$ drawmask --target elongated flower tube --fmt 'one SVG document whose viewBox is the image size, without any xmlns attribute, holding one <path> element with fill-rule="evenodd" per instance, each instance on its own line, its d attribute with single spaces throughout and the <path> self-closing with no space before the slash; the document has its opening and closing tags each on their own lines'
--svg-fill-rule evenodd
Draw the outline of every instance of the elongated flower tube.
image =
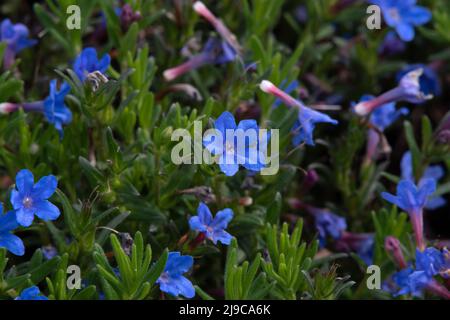
<svg viewBox="0 0 450 320">
<path fill-rule="evenodd" d="M 419 68 L 408 73 L 402 77 L 397 87 L 371 100 L 358 103 L 354 108 L 355 113 L 361 116 L 365 116 L 371 113 L 378 108 L 389 103 L 403 101 L 418 104 L 422 103 L 433 98 L 433 95 L 424 93 L 419 80 L 423 73 L 423 69 Z"/>
<path fill-rule="evenodd" d="M 216 30 L 231 47 L 238 53 L 242 51 L 240 46 L 237 41 L 236 37 L 226 26 L 223 22 L 219 19 L 200 1 L 196 1 L 193 5 L 194 11 L 207 20 Z"/>
<path fill-rule="evenodd" d="M 63 136 L 63 125 L 69 124 L 72 120 L 72 114 L 69 108 L 65 104 L 64 100 L 66 96 L 70 91 L 70 86 L 65 82 L 61 84 L 59 92 L 58 89 L 56 80 L 52 80 L 49 87 L 50 91 L 45 100 L 27 103 L 14 103 L 6 102 L 0 104 L 0 114 L 6 114 L 17 111 L 22 108 L 25 112 L 38 112 L 44 114 L 48 122 L 54 125 L 62 139 Z"/>
<path fill-rule="evenodd" d="M 217 38 L 210 38 L 205 45 L 202 51 L 198 54 L 192 57 L 187 61 L 180 65 L 166 70 L 163 74 L 164 78 L 168 81 L 171 81 L 180 76 L 188 72 L 199 68 L 205 65 L 212 64 L 222 64 L 227 63 L 234 60 L 236 56 L 236 52 L 227 42 Z"/>
<path fill-rule="evenodd" d="M 423 179 L 418 187 L 411 180 L 401 180 L 397 187 L 397 195 L 395 195 L 385 192 L 381 194 L 384 199 L 393 204 L 394 204 L 409 214 L 410 219 L 414 232 L 417 246 L 421 251 L 425 250 L 425 242 L 423 232 L 423 210 L 430 195 L 434 193 L 436 189 L 436 181 L 433 179 Z"/>
<path fill-rule="evenodd" d="M 327 115 L 312 109 L 306 106 L 300 101 L 292 97 L 269 81 L 263 80 L 260 85 L 260 89 L 264 92 L 272 95 L 276 97 L 289 107 L 298 108 L 298 119 L 293 129 L 294 135 L 293 141 L 294 145 L 297 145 L 304 142 L 309 145 L 314 146 L 313 133 L 316 123 L 328 123 L 336 125 L 338 121 L 333 119 Z"/>
</svg>

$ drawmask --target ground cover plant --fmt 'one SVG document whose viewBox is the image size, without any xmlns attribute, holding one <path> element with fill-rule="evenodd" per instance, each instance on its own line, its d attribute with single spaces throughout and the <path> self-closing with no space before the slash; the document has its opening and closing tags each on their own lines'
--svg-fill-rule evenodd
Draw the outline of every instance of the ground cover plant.
<svg viewBox="0 0 450 320">
<path fill-rule="evenodd" d="M 334 299 L 450 299 L 450 139 L 449 86 L 450 3 L 445 0 L 245 0 L 241 1 L 139 0 L 50 0 L 30 2 L 5 0 L 0 6 L 0 300 L 143 299 L 279 299 L 283 300 Z"/>
</svg>

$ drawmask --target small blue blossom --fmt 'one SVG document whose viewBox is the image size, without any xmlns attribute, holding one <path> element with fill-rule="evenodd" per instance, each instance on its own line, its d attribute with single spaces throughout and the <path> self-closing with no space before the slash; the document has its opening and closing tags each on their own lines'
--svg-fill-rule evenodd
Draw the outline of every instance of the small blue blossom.
<svg viewBox="0 0 450 320">
<path fill-rule="evenodd" d="M 381 131 L 383 131 L 403 115 L 407 115 L 410 111 L 406 108 L 402 108 L 396 109 L 396 102 L 392 102 L 380 106 L 371 113 L 370 119 L 370 123 L 374 126 Z M 361 98 L 360 102 L 369 101 L 376 97 L 369 95 L 365 95 Z"/>
<path fill-rule="evenodd" d="M 416 269 L 423 271 L 428 275 L 426 276 L 432 277 L 440 273 L 444 269 L 445 265 L 445 259 L 443 253 L 439 250 L 432 247 L 428 247 L 424 251 L 416 250 Z"/>
<path fill-rule="evenodd" d="M 187 61 L 178 66 L 171 68 L 163 72 L 164 77 L 168 82 L 188 72 L 209 64 L 211 65 L 222 64 L 228 63 L 236 59 L 238 55 L 235 49 L 227 42 L 221 39 L 212 37 L 206 43 L 202 51 L 198 54 L 192 57 Z"/>
<path fill-rule="evenodd" d="M 373 261 L 374 252 L 375 246 L 375 240 L 373 235 L 368 235 L 366 238 L 361 240 L 358 244 L 357 249 L 356 247 L 356 252 L 366 265 L 372 265 Z"/>
<path fill-rule="evenodd" d="M 414 64 L 407 66 L 397 74 L 397 80 L 399 81 L 408 73 L 415 70 L 419 69 L 423 69 L 423 73 L 419 79 L 421 89 L 424 94 L 429 95 L 437 96 L 441 95 L 441 83 L 438 74 L 431 68 L 423 64 Z"/>
<path fill-rule="evenodd" d="M 430 279 L 424 271 L 415 271 L 412 267 L 408 267 L 396 273 L 392 277 L 392 279 L 399 289 L 393 296 L 398 296 L 408 294 L 418 297 L 422 296 L 424 288 L 428 286 L 430 282 Z"/>
<path fill-rule="evenodd" d="M 401 171 L 402 179 L 409 180 L 414 182 L 415 180 L 413 170 L 413 166 L 412 155 L 410 150 L 403 155 L 401 162 Z M 431 179 L 435 180 L 437 185 L 438 180 L 444 177 L 445 173 L 441 165 L 433 165 L 426 168 L 422 177 L 419 181 L 419 186 L 427 179 Z M 429 210 L 433 210 L 437 209 L 446 205 L 446 201 L 444 197 L 440 196 L 435 196 L 431 195 L 424 207 Z"/>
<path fill-rule="evenodd" d="M 72 113 L 68 107 L 66 106 L 64 101 L 65 97 L 70 91 L 70 87 L 65 81 L 61 86 L 59 92 L 57 89 L 57 81 L 53 79 L 50 83 L 50 92 L 48 96 L 44 101 L 44 114 L 48 122 L 54 125 L 61 137 L 63 136 L 63 125 L 69 124 L 72 120 Z"/>
<path fill-rule="evenodd" d="M 377 5 L 381 8 L 386 24 L 395 29 L 400 38 L 404 41 L 412 41 L 415 36 L 415 32 L 414 27 L 425 24 L 431 20 L 432 16 L 431 11 L 424 7 L 416 5 L 416 0 L 371 0 L 371 3 Z"/>
<path fill-rule="evenodd" d="M 315 209 L 317 210 L 312 211 L 314 215 L 315 221 L 315 226 L 319 233 L 319 241 L 321 246 L 325 246 L 327 238 L 330 237 L 336 240 L 341 239 L 342 233 L 346 230 L 347 226 L 345 218 L 339 216 L 327 210 Z"/>
<path fill-rule="evenodd" d="M 408 213 L 415 235 L 417 247 L 423 251 L 425 248 L 425 242 L 423 232 L 423 210 L 429 198 L 436 190 L 436 181 L 433 179 L 423 179 L 418 187 L 411 180 L 401 180 L 397 187 L 397 195 L 393 195 L 389 193 L 385 192 L 382 193 L 382 197 L 389 202 L 397 206 Z"/>
<path fill-rule="evenodd" d="M 338 121 L 333 119 L 327 115 L 312 109 L 306 106 L 299 100 L 295 99 L 269 81 L 263 80 L 260 85 L 260 89 L 264 92 L 271 94 L 279 99 L 288 106 L 293 107 L 298 109 L 298 118 L 292 130 L 293 134 L 293 139 L 292 141 L 294 145 L 298 145 L 304 142 L 308 145 L 314 146 L 313 132 L 317 123 L 328 123 L 336 125 Z"/>
<path fill-rule="evenodd" d="M 233 212 L 231 209 L 227 208 L 218 212 L 214 218 L 213 217 L 208 207 L 204 203 L 200 203 L 197 211 L 198 215 L 190 218 L 189 223 L 191 230 L 197 231 L 205 234 L 207 238 L 211 240 L 215 245 L 219 240 L 222 244 L 229 245 L 233 237 L 227 232 L 225 230 L 233 217 Z"/>
<path fill-rule="evenodd" d="M 19 296 L 14 299 L 16 300 L 48 300 L 48 298 L 42 294 L 37 286 L 33 286 L 23 290 Z"/>
<path fill-rule="evenodd" d="M 292 131 L 294 135 L 292 141 L 294 145 L 298 145 L 304 142 L 308 145 L 313 146 L 315 145 L 313 135 L 315 127 L 317 123 L 328 123 L 336 125 L 338 121 L 333 119 L 327 115 L 323 113 L 314 110 L 305 106 L 300 110 L 299 109 L 298 119 L 294 125 Z"/>
<path fill-rule="evenodd" d="M 34 39 L 29 39 L 29 30 L 25 25 L 20 23 L 14 24 L 13 25 L 10 19 L 6 19 L 1 22 L 0 27 L 0 42 L 4 42 L 8 45 L 4 54 L 4 61 L 7 68 L 12 65 L 16 54 L 17 54 L 24 49 L 33 46 L 38 42 Z"/>
<path fill-rule="evenodd" d="M 83 49 L 81 53 L 77 57 L 73 65 L 74 72 L 75 72 L 81 81 L 84 81 L 89 73 L 96 71 L 100 71 L 102 73 L 106 72 L 110 64 L 111 59 L 108 54 L 103 55 L 102 59 L 98 59 L 97 52 L 95 48 L 90 47 Z"/>
<path fill-rule="evenodd" d="M 416 186 L 412 181 L 408 180 L 401 180 L 397 187 L 397 195 L 395 195 L 385 192 L 382 193 L 382 197 L 389 202 L 397 206 L 403 210 L 409 213 L 414 213 L 422 211 L 426 204 L 429 196 L 435 192 L 436 188 L 436 183 L 434 179 L 424 179 L 420 186 Z"/>
<path fill-rule="evenodd" d="M 23 243 L 21 239 L 15 235 L 10 232 L 15 229 L 19 227 L 19 226 L 16 220 L 16 214 L 12 211 L 9 212 L 3 215 L 3 206 L 0 202 L 0 247 L 3 247 L 15 255 L 22 256 L 25 252 L 25 248 Z"/>
<path fill-rule="evenodd" d="M 396 273 L 391 278 L 399 289 L 398 293 L 394 288 L 387 290 L 397 296 L 399 295 L 410 294 L 414 296 L 421 296 L 423 293 L 423 289 L 434 285 L 434 281 L 433 277 L 438 274 L 441 274 L 446 267 L 445 255 L 440 251 L 432 247 L 429 247 L 422 251 L 418 249 L 416 251 L 416 258 L 415 269 L 411 266 L 408 267 Z"/>
<path fill-rule="evenodd" d="M 187 298 L 193 298 L 195 295 L 195 289 L 192 284 L 183 274 L 189 271 L 193 265 L 193 258 L 190 256 L 181 256 L 179 252 L 170 252 L 168 256 L 167 262 L 164 270 L 160 277 L 158 278 L 157 282 L 160 286 L 160 290 L 169 294 L 173 296 L 177 297 L 181 295 Z"/>
<path fill-rule="evenodd" d="M 50 260 L 57 256 L 58 252 L 56 248 L 55 247 L 51 245 L 46 245 L 48 246 L 44 246 L 41 248 L 42 252 L 43 255 L 46 260 Z"/>
<path fill-rule="evenodd" d="M 379 53 L 386 55 L 393 55 L 404 52 L 406 48 L 406 46 L 404 42 L 400 40 L 398 36 L 395 31 L 391 31 L 386 34 L 386 35 L 379 49 Z"/>
<path fill-rule="evenodd" d="M 25 169 L 18 172 L 16 176 L 16 189 L 11 192 L 11 202 L 16 213 L 17 217 L 17 222 L 26 228 L 32 224 L 35 215 L 44 220 L 54 220 L 58 218 L 60 214 L 59 209 L 48 200 L 54 193 L 57 187 L 57 179 L 52 175 L 42 177 L 35 185 L 33 175 L 29 170 Z"/>
<path fill-rule="evenodd" d="M 236 174 L 240 164 L 250 171 L 261 171 L 265 166 L 265 157 L 267 149 L 268 135 L 260 135 L 259 128 L 255 120 L 241 120 L 237 126 L 233 115 L 229 112 L 225 111 L 219 116 L 213 124 L 218 134 L 207 134 L 203 141 L 204 146 L 215 156 L 218 156 L 218 161 L 221 171 L 228 176 L 232 176 Z M 240 141 L 244 143 L 238 143 L 237 129 L 244 133 L 253 133 L 253 141 Z M 241 144 L 245 148 L 240 148 Z"/>
</svg>

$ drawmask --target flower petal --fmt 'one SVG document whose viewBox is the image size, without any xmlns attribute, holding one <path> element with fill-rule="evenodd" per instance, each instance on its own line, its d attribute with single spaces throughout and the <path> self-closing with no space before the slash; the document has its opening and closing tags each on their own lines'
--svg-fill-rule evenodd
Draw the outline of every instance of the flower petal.
<svg viewBox="0 0 450 320">
<path fill-rule="evenodd" d="M 22 207 L 23 208 L 18 209 L 16 212 L 17 221 L 21 226 L 28 227 L 31 225 L 34 219 L 34 215 L 33 211 L 27 209 Z"/>
<path fill-rule="evenodd" d="M 57 207 L 47 200 L 42 200 L 44 201 L 39 201 L 33 204 L 34 209 L 36 210 L 35 214 L 40 218 L 43 220 L 55 220 L 59 217 L 60 213 L 60 211 L 58 207 Z"/>
<path fill-rule="evenodd" d="M 2 233 L 4 234 L 0 234 L 0 247 L 4 247 L 9 251 L 15 255 L 19 256 L 23 256 L 25 252 L 25 248 L 23 242 L 20 238 L 15 235 L 8 233 Z"/>
<path fill-rule="evenodd" d="M 34 178 L 32 172 L 26 169 L 23 169 L 18 172 L 16 176 L 16 186 L 18 191 L 22 193 L 27 193 L 31 192 L 32 189 L 34 184 Z"/>
<path fill-rule="evenodd" d="M 49 198 L 53 195 L 56 190 L 57 186 L 57 180 L 55 176 L 51 175 L 47 176 L 45 176 L 40 179 L 34 186 L 32 192 L 32 197 L 36 199 L 43 199 L 45 200 Z"/>
</svg>

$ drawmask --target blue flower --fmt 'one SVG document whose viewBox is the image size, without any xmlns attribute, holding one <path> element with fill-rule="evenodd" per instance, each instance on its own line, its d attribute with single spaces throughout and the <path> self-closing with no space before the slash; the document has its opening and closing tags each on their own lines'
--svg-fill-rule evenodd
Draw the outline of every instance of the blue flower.
<svg viewBox="0 0 450 320">
<path fill-rule="evenodd" d="M 403 115 L 407 115 L 410 111 L 406 108 L 401 108 L 397 110 L 395 102 L 391 102 L 380 106 L 371 113 L 370 119 L 370 123 L 381 131 L 383 131 Z M 369 101 L 376 97 L 369 95 L 365 95 L 361 98 L 360 102 Z"/>
<path fill-rule="evenodd" d="M 398 292 L 394 294 L 396 296 L 408 294 L 418 297 L 422 295 L 423 291 L 429 284 L 431 279 L 427 275 L 424 271 L 415 271 L 412 267 L 408 267 L 396 273 L 392 277 L 394 283 L 398 286 L 399 290 Z"/>
<path fill-rule="evenodd" d="M 308 145 L 313 146 L 315 145 L 313 135 L 314 130 L 317 123 L 328 123 L 336 125 L 338 121 L 333 119 L 327 115 L 304 106 L 304 107 L 299 110 L 298 119 L 294 125 L 292 131 L 294 135 L 292 143 L 293 142 L 294 145 L 298 145 L 304 142 Z"/>
<path fill-rule="evenodd" d="M 372 265 L 373 261 L 374 252 L 375 246 L 375 240 L 373 235 L 369 235 L 357 243 L 356 252 L 361 259 L 367 264 L 365 265 Z"/>
<path fill-rule="evenodd" d="M 432 99 L 433 95 L 424 93 L 419 80 L 425 70 L 419 68 L 409 72 L 401 78 L 398 86 L 369 101 L 362 101 L 353 107 L 354 112 L 361 116 L 365 116 L 371 113 L 378 108 L 386 104 L 394 102 L 404 101 L 415 104 L 421 104 L 428 100 Z"/>
<path fill-rule="evenodd" d="M 43 255 L 46 260 L 50 260 L 54 258 L 54 257 L 58 255 L 58 251 L 55 247 L 51 245 L 46 245 L 48 246 L 44 246 L 41 248 L 42 252 Z"/>
<path fill-rule="evenodd" d="M 223 40 L 216 38 L 210 38 L 205 45 L 202 51 L 198 54 L 192 57 L 187 61 L 178 66 L 168 69 L 162 74 L 167 81 L 171 81 L 180 76 L 188 72 L 209 64 L 212 65 L 220 64 L 224 64 L 235 60 L 238 55 L 235 49 L 227 42 Z"/>
<path fill-rule="evenodd" d="M 5 68 L 7 68 L 12 65 L 16 54 L 26 48 L 33 46 L 37 43 L 37 40 L 28 38 L 29 34 L 29 30 L 25 25 L 20 23 L 14 24 L 11 23 L 10 19 L 4 19 L 0 25 L 0 42 L 5 42 L 7 45 L 4 55 Z"/>
<path fill-rule="evenodd" d="M 53 79 L 50 83 L 50 92 L 48 96 L 44 101 L 44 114 L 48 122 L 54 125 L 56 129 L 62 138 L 63 132 L 63 125 L 69 124 L 72 120 L 72 113 L 68 107 L 66 106 L 64 101 L 65 97 L 70 91 L 70 86 L 64 82 L 61 86 L 59 92 L 57 89 L 57 81 Z"/>
<path fill-rule="evenodd" d="M 336 240 L 340 239 L 347 226 L 345 218 L 339 216 L 327 210 L 317 209 L 309 209 L 314 214 L 315 222 L 315 226 L 319 233 L 319 241 L 321 246 L 325 246 L 327 238 L 330 237 Z"/>
<path fill-rule="evenodd" d="M 59 209 L 48 200 L 56 190 L 57 186 L 57 179 L 52 175 L 42 177 L 35 185 L 33 175 L 29 170 L 25 169 L 18 172 L 16 176 L 16 189 L 11 192 L 11 202 L 16 213 L 17 217 L 17 222 L 21 225 L 27 227 L 31 225 L 35 215 L 44 220 L 54 220 L 58 218 L 60 214 Z"/>
<path fill-rule="evenodd" d="M 432 16 L 431 11 L 424 7 L 416 5 L 416 0 L 372 0 L 371 2 L 376 5 L 380 6 L 387 25 L 394 28 L 399 36 L 404 41 L 412 41 L 415 36 L 415 32 L 414 27 L 425 24 L 431 20 Z"/>
<path fill-rule="evenodd" d="M 42 295 L 38 287 L 37 286 L 33 286 L 23 290 L 19 296 L 14 299 L 17 300 L 48 300 L 48 298 L 46 296 Z"/>
<path fill-rule="evenodd" d="M 425 244 L 423 232 L 423 209 L 427 203 L 428 199 L 436 190 L 436 181 L 433 179 L 423 179 L 418 187 L 411 180 L 401 180 L 397 187 L 397 195 L 393 195 L 384 191 L 381 196 L 386 200 L 397 206 L 408 213 L 415 235 L 417 247 L 421 250 L 425 250 Z"/>
<path fill-rule="evenodd" d="M 231 209 L 227 208 L 218 212 L 214 218 L 213 218 L 211 213 L 208 207 L 204 203 L 200 203 L 197 210 L 198 216 L 190 217 L 189 223 L 191 230 L 197 231 L 205 234 L 207 238 L 211 240 L 216 245 L 218 240 L 223 244 L 228 245 L 230 244 L 232 237 L 229 233 L 225 231 L 229 223 L 233 217 L 233 212 Z"/>
<path fill-rule="evenodd" d="M 181 295 L 187 298 L 193 298 L 195 295 L 195 290 L 191 282 L 185 277 L 182 275 L 186 272 L 193 266 L 193 258 L 190 256 L 181 256 L 179 252 L 170 252 L 168 256 L 167 262 L 165 268 L 163 272 L 157 281 L 160 287 L 160 290 L 169 294 L 173 296 L 177 297 Z"/>
<path fill-rule="evenodd" d="M 443 253 L 439 250 L 432 247 L 428 247 L 424 251 L 416 250 L 416 269 L 419 270 L 424 271 L 430 278 L 440 273 L 444 269 L 446 262 Z"/>
<path fill-rule="evenodd" d="M 233 115 L 229 112 L 225 111 L 218 117 L 214 123 L 215 131 L 213 134 L 206 134 L 202 144 L 215 156 L 218 156 L 218 161 L 221 171 L 228 176 L 232 176 L 236 174 L 240 164 L 250 171 L 261 171 L 265 166 L 268 139 L 268 135 L 260 134 L 256 120 L 241 120 L 237 126 Z M 242 133 L 242 137 L 238 136 Z"/>
<path fill-rule="evenodd" d="M 393 55 L 405 51 L 406 47 L 405 43 L 399 39 L 398 35 L 393 31 L 389 31 L 391 32 L 388 32 L 383 41 L 379 49 L 379 53 L 386 55 Z"/>
<path fill-rule="evenodd" d="M 91 47 L 83 49 L 81 53 L 77 56 L 73 65 L 74 72 L 75 72 L 81 81 L 84 81 L 89 73 L 96 71 L 100 71 L 102 73 L 106 72 L 110 64 L 111 59 L 108 54 L 103 55 L 103 57 L 99 60 L 97 56 L 97 51 Z"/>
<path fill-rule="evenodd" d="M 24 245 L 21 239 L 10 232 L 19 227 L 19 226 L 16 220 L 16 214 L 12 211 L 9 212 L 3 215 L 3 206 L 0 202 L 0 246 L 5 248 L 12 253 L 16 255 L 20 256 L 24 255 L 25 251 Z"/>
<path fill-rule="evenodd" d="M 423 69 L 423 73 L 419 79 L 421 89 L 424 94 L 428 95 L 439 96 L 441 93 L 441 85 L 439 77 L 437 73 L 431 68 L 423 64 L 414 64 L 407 66 L 397 74 L 397 78 L 398 82 L 402 78 L 408 73 L 415 70 L 419 69 Z"/>
<path fill-rule="evenodd" d="M 412 181 L 408 180 L 401 180 L 397 187 L 397 195 L 395 195 L 385 192 L 382 193 L 382 197 L 389 202 L 397 206 L 403 210 L 409 213 L 415 213 L 421 211 L 425 206 L 430 195 L 434 193 L 436 189 L 436 183 L 434 179 L 423 179 L 423 182 L 417 187 Z"/>
<path fill-rule="evenodd" d="M 403 155 L 401 162 L 401 171 L 402 179 L 409 180 L 414 182 L 415 180 L 413 170 L 413 166 L 412 155 L 410 150 Z M 419 181 L 419 187 L 427 179 L 433 179 L 437 182 L 439 180 L 445 175 L 444 170 L 441 165 L 433 165 L 426 168 L 422 177 Z M 429 210 L 434 210 L 446 205 L 446 201 L 444 197 L 431 195 L 424 207 Z"/>
<path fill-rule="evenodd" d="M 314 146 L 313 133 L 317 123 L 328 123 L 336 125 L 338 122 L 327 115 L 312 109 L 306 106 L 300 101 L 292 97 L 269 81 L 263 80 L 260 85 L 260 89 L 264 92 L 268 93 L 280 99 L 285 104 L 288 106 L 293 107 L 298 109 L 298 118 L 292 130 L 293 134 L 293 144 L 298 145 L 304 142 L 308 145 Z"/>
<path fill-rule="evenodd" d="M 445 255 L 440 251 L 432 247 L 429 247 L 422 251 L 417 249 L 416 252 L 416 258 L 415 269 L 411 266 L 408 267 L 394 274 L 392 278 L 395 284 L 399 287 L 399 291 L 395 295 L 411 294 L 414 296 L 421 296 L 424 288 L 431 287 L 435 284 L 434 276 L 443 272 L 446 267 Z"/>
</svg>

